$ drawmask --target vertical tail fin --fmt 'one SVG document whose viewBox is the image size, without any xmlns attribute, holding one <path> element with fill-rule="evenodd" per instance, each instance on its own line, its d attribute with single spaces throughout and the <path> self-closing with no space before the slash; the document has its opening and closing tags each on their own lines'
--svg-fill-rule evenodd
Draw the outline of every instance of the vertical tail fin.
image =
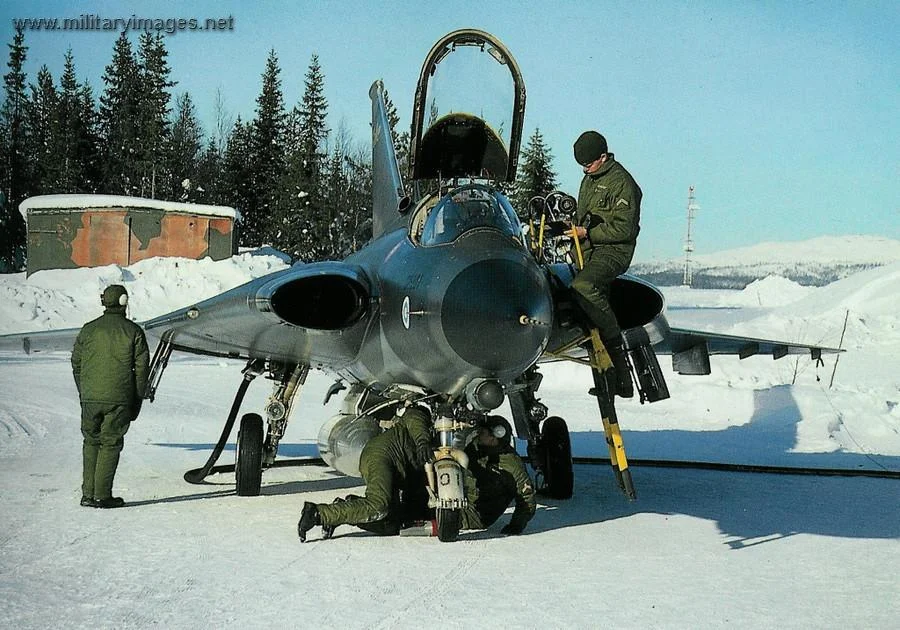
<svg viewBox="0 0 900 630">
<path fill-rule="evenodd" d="M 384 87 L 380 80 L 374 82 L 368 92 L 372 101 L 372 124 L 373 226 L 373 238 L 380 235 L 399 218 L 400 201 L 404 197 L 402 180 L 399 170 L 384 98 Z"/>
</svg>

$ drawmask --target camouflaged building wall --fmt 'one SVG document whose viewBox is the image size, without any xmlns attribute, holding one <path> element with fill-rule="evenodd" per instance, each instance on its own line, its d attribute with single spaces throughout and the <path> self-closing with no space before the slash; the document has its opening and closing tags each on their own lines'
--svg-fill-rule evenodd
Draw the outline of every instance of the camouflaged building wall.
<svg viewBox="0 0 900 630">
<path fill-rule="evenodd" d="M 100 266 L 111 264 L 126 266 L 153 256 L 183 257 L 197 259 L 208 256 L 215 260 L 223 260 L 237 252 L 233 218 L 191 214 L 144 208 L 121 208 L 111 209 L 89 208 L 85 209 L 29 209 L 27 221 L 28 231 L 27 276 L 39 270 Z"/>
</svg>

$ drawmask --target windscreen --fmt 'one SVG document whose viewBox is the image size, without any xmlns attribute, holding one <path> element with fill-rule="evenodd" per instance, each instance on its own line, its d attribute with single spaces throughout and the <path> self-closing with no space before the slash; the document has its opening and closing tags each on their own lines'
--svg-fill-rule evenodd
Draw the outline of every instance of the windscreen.
<svg viewBox="0 0 900 630">
<path fill-rule="evenodd" d="M 467 232 L 480 229 L 494 229 L 517 239 L 521 239 L 521 228 L 514 211 L 504 196 L 498 192 L 482 185 L 474 184 L 455 189 L 443 197 L 429 212 L 424 224 L 420 240 L 421 244 L 425 246 L 439 245 L 452 242 Z"/>
</svg>

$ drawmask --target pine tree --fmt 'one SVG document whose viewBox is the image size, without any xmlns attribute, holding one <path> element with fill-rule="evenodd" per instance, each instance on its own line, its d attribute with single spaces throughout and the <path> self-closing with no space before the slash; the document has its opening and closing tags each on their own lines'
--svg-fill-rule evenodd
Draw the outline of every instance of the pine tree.
<svg viewBox="0 0 900 630">
<path fill-rule="evenodd" d="M 103 81 L 106 87 L 100 99 L 100 112 L 99 117 L 103 147 L 102 162 L 102 180 L 101 189 L 106 193 L 131 195 L 140 193 L 142 157 L 144 155 L 140 127 L 136 122 L 141 120 L 140 100 L 142 96 L 138 63 L 130 42 L 124 31 L 115 43 L 113 59 L 104 72 Z"/>
<path fill-rule="evenodd" d="M 311 196 L 315 196 L 313 189 L 318 187 L 320 174 L 325 157 L 323 149 L 329 130 L 326 125 L 328 103 L 324 96 L 324 76 L 319 65 L 318 56 L 313 54 L 304 82 L 305 88 L 302 99 L 300 129 L 301 154 L 305 162 L 305 174 L 309 180 Z"/>
<path fill-rule="evenodd" d="M 59 181 L 61 169 L 60 158 L 61 140 L 57 115 L 59 95 L 48 67 L 44 64 L 37 73 L 37 85 L 30 85 L 31 94 L 26 104 L 26 122 L 28 130 L 25 148 L 25 154 L 31 166 L 32 194 L 45 194 L 61 192 Z"/>
<path fill-rule="evenodd" d="M 372 238 L 372 189 L 373 185 L 371 159 L 371 152 L 361 148 L 345 158 L 345 164 L 347 184 L 347 198 L 344 222 L 345 228 L 344 249 L 341 254 L 346 255 L 362 246 Z"/>
<path fill-rule="evenodd" d="M 288 120 L 286 167 L 280 182 L 272 238 L 273 245 L 294 257 L 305 261 L 320 260 L 331 255 L 329 228 L 335 214 L 323 187 L 326 156 L 324 147 L 328 132 L 326 124 L 327 102 L 324 96 L 324 79 L 317 56 L 313 54 L 304 82 L 304 92 L 299 106 L 295 106 Z"/>
<path fill-rule="evenodd" d="M 309 258 L 314 260 L 343 258 L 357 249 L 359 244 L 356 236 L 359 219 L 353 203 L 353 193 L 351 185 L 352 174 L 350 162 L 350 151 L 351 137 L 343 121 L 331 143 L 331 149 L 327 159 L 323 166 L 321 188 L 323 199 L 323 217 L 331 217 L 322 227 L 318 241 L 312 243 Z"/>
<path fill-rule="evenodd" d="M 165 169 L 170 140 L 169 105 L 171 97 L 169 90 L 176 83 L 170 80 L 170 70 L 167 60 L 168 53 L 164 45 L 162 34 L 145 32 L 140 38 L 139 61 L 140 90 L 139 115 L 140 135 L 142 139 L 139 166 L 141 177 L 141 196 L 159 197 L 158 191 L 172 190 L 172 174 Z"/>
<path fill-rule="evenodd" d="M 0 118 L 3 134 L 2 157 L 3 170 L 0 194 L 0 271 L 18 271 L 24 266 L 26 236 L 25 223 L 18 210 L 19 203 L 32 193 L 25 151 L 27 140 L 27 128 L 25 123 L 27 98 L 25 90 L 26 76 L 23 69 L 27 51 L 24 41 L 24 27 L 18 26 L 10 49 L 8 65 L 10 72 L 4 75 L 4 101 Z"/>
<path fill-rule="evenodd" d="M 328 206 L 323 190 L 323 173 L 326 157 L 324 146 L 329 131 L 326 124 L 328 102 L 324 96 L 324 79 L 317 55 L 313 54 L 305 78 L 300 110 L 300 145 L 299 162 L 295 164 L 299 190 L 305 194 L 301 211 L 305 219 L 315 227 L 309 234 L 315 241 L 312 245 L 324 248 L 316 258 L 320 259 L 331 254 L 332 249 L 324 244 L 331 242 L 328 233 L 329 226 L 335 218 L 335 210 L 333 206 Z"/>
<path fill-rule="evenodd" d="M 196 177 L 194 184 L 194 200 L 200 203 L 218 205 L 231 203 L 224 198 L 222 182 L 224 167 L 223 158 L 218 149 L 218 141 L 216 137 L 210 137 L 197 162 Z"/>
<path fill-rule="evenodd" d="M 219 202 L 236 208 L 241 214 L 241 219 L 239 227 L 239 241 L 242 246 L 249 244 L 259 245 L 261 241 L 249 241 L 245 235 L 247 229 L 248 217 L 252 217 L 252 191 L 253 145 L 251 124 L 243 122 L 238 115 L 228 139 L 222 162 L 222 183 L 223 193 Z"/>
<path fill-rule="evenodd" d="M 529 211 L 529 200 L 536 195 L 545 195 L 553 191 L 558 187 L 557 176 L 552 166 L 552 153 L 546 144 L 540 131 L 537 127 L 529 140 L 527 145 L 522 151 L 520 164 L 513 197 L 514 206 L 522 219 L 526 218 Z"/>
<path fill-rule="evenodd" d="M 213 138 L 216 144 L 216 151 L 219 156 L 223 156 L 227 147 L 227 143 L 234 126 L 234 117 L 227 110 L 221 87 L 217 87 L 215 94 L 214 108 L 215 120 L 215 128 L 213 134 Z"/>
<path fill-rule="evenodd" d="M 349 206 L 349 182 L 344 168 L 345 156 L 343 148 L 336 144 L 323 167 L 321 192 L 327 211 L 326 216 L 330 215 L 334 218 L 325 226 L 322 257 L 334 259 L 342 257 L 347 233 L 347 220 L 351 210 Z"/>
<path fill-rule="evenodd" d="M 60 89 L 57 112 L 59 136 L 59 149 L 60 168 L 58 181 L 60 192 L 93 192 L 97 190 L 99 175 L 99 142 L 96 129 L 96 116 L 95 105 L 90 84 L 79 85 L 76 79 L 74 61 L 70 48 L 66 53 L 64 71 L 60 81 Z"/>
<path fill-rule="evenodd" d="M 197 180 L 198 163 L 202 146 L 202 133 L 190 94 L 186 91 L 176 100 L 176 113 L 171 133 L 171 144 L 169 154 L 169 162 L 167 170 L 171 175 L 171 188 L 168 193 L 170 198 L 185 201 L 192 201 L 196 199 L 197 195 L 195 188 L 198 184 Z"/>
<path fill-rule="evenodd" d="M 284 149 L 285 115 L 278 60 L 274 48 L 268 55 L 266 67 L 262 77 L 262 89 L 257 101 L 256 117 L 250 125 L 250 137 L 252 161 L 249 176 L 249 188 L 247 192 L 246 206 L 241 209 L 244 215 L 240 241 L 243 246 L 258 246 L 272 237 L 274 229 L 274 212 L 278 189 L 284 170 Z"/>
</svg>

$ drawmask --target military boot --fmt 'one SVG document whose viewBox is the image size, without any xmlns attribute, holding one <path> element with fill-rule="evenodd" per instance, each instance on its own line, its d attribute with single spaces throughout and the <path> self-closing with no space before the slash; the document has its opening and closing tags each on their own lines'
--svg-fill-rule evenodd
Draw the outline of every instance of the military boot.
<svg viewBox="0 0 900 630">
<path fill-rule="evenodd" d="M 94 503 L 94 507 L 105 509 L 119 508 L 125 506 L 125 501 L 120 497 L 106 497 L 108 498 L 95 499 Z"/>
<path fill-rule="evenodd" d="M 603 341 L 612 362 L 616 378 L 616 394 L 623 398 L 632 398 L 634 394 L 632 378 L 623 346 L 623 341 L 621 337 L 616 337 L 615 339 Z"/>
<path fill-rule="evenodd" d="M 298 535 L 301 542 L 306 542 L 306 535 L 313 527 L 321 525 L 321 518 L 316 503 L 305 502 L 301 512 L 301 516 L 298 522 Z"/>
<path fill-rule="evenodd" d="M 322 538 L 325 540 L 332 538 L 337 525 L 322 525 Z M 331 502 L 334 504 L 343 503 L 345 499 L 341 497 L 337 497 Z M 351 497 L 356 495 L 350 495 Z"/>
</svg>

